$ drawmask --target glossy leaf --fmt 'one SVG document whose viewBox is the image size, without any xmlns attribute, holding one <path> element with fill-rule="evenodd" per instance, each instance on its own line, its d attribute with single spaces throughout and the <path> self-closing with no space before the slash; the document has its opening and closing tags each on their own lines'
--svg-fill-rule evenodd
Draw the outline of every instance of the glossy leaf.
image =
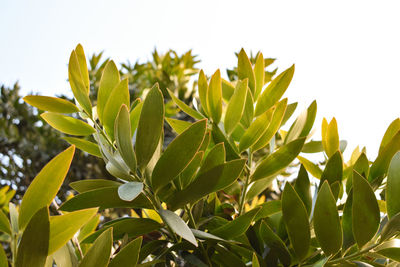
<svg viewBox="0 0 400 267">
<path fill-rule="evenodd" d="M 68 66 L 68 79 L 73 93 L 75 98 L 79 104 L 83 107 L 87 114 L 92 115 L 92 110 L 91 103 L 88 94 L 89 87 L 88 89 L 85 85 L 84 78 L 83 79 L 81 69 L 77 54 L 74 49 L 71 53 Z"/>
<path fill-rule="evenodd" d="M 77 211 L 69 213 L 63 215 L 55 216 L 50 217 L 50 238 L 49 243 L 48 254 L 51 255 L 67 243 L 75 234 L 83 226 L 96 214 L 97 210 L 96 208 L 92 209 L 89 209 Z"/>
<path fill-rule="evenodd" d="M 246 100 L 247 90 L 247 84 L 248 80 L 246 79 L 242 81 L 238 81 L 236 87 L 235 91 L 230 100 L 227 107 L 225 116 L 224 123 L 225 132 L 229 135 L 234 129 L 239 122 L 243 114 L 244 109 Z"/>
<path fill-rule="evenodd" d="M 191 108 L 181 100 L 175 96 L 173 92 L 172 91 L 168 89 L 168 92 L 170 96 L 177 106 L 184 112 L 195 119 L 204 119 L 204 116 L 199 113 L 195 110 Z"/>
<path fill-rule="evenodd" d="M 314 228 L 315 234 L 319 244 L 324 252 L 327 256 L 336 254 L 340 249 L 342 245 L 342 230 L 338 213 L 336 205 L 336 201 L 333 195 L 329 185 L 326 180 L 321 187 L 318 193 L 315 205 L 314 212 Z"/>
<path fill-rule="evenodd" d="M 138 197 L 131 201 L 127 201 L 121 200 L 118 194 L 118 187 L 106 187 L 85 192 L 78 195 L 72 198 L 65 202 L 60 206 L 60 210 L 65 211 L 72 211 L 90 208 L 99 207 L 99 210 L 103 210 L 109 208 L 152 208 L 152 206 L 148 199 L 142 194 L 138 196 Z"/>
<path fill-rule="evenodd" d="M 23 98 L 24 101 L 32 106 L 33 106 L 41 110 L 42 110 L 59 113 L 71 113 L 78 112 L 79 110 L 74 104 L 64 99 L 55 97 L 45 96 L 32 95 L 28 95 Z"/>
<path fill-rule="evenodd" d="M 256 62 L 254 68 L 255 81 L 255 85 L 254 98 L 257 99 L 262 90 L 263 86 L 264 86 L 265 70 L 265 62 L 262 53 L 259 53 L 256 59 Z"/>
<path fill-rule="evenodd" d="M 118 69 L 114 62 L 115 61 L 110 60 L 106 64 L 101 77 L 99 87 L 97 98 L 97 113 L 100 121 L 103 122 L 103 115 L 106 104 L 108 101 L 112 91 L 120 82 L 120 77 Z"/>
<path fill-rule="evenodd" d="M 108 265 L 111 254 L 113 238 L 112 237 L 112 228 L 109 228 L 100 235 L 93 244 L 83 258 L 79 266 L 80 267 L 107 267 Z"/>
<path fill-rule="evenodd" d="M 374 193 L 371 187 L 366 179 L 356 172 L 353 172 L 353 199 L 352 210 L 353 214 L 352 219 L 353 231 L 354 237 L 360 249 L 374 236 L 378 229 L 380 220 L 380 213 L 378 204 Z"/>
<path fill-rule="evenodd" d="M 71 188 L 72 188 L 78 192 L 81 193 L 92 190 L 97 189 L 109 187 L 117 187 L 123 184 L 119 183 L 121 182 L 111 181 L 113 180 L 97 179 L 85 179 L 87 180 L 82 180 L 73 182 L 69 184 Z"/>
<path fill-rule="evenodd" d="M 36 212 L 42 208 L 50 205 L 62 184 L 67 173 L 73 157 L 75 149 L 76 147 L 72 146 L 59 154 L 48 163 L 44 167 L 34 179 L 28 188 L 24 195 L 20 207 L 19 228 L 23 230 L 29 221 Z"/>
<path fill-rule="evenodd" d="M 103 117 L 103 123 L 105 130 L 112 140 L 114 140 L 114 131 L 115 121 L 122 105 L 130 106 L 130 100 L 128 82 L 128 77 L 119 83 L 111 92 L 104 108 Z M 127 124 L 126 127 L 127 127 L 131 124 Z"/>
<path fill-rule="evenodd" d="M 285 98 L 277 104 L 272 116 L 271 122 L 269 124 L 267 128 L 262 135 L 252 147 L 253 152 L 263 148 L 268 145 L 271 140 L 275 135 L 279 129 L 281 125 L 283 117 L 284 116 L 287 105 L 287 98 Z"/>
<path fill-rule="evenodd" d="M 307 171 L 306 170 L 303 165 L 301 165 L 295 184 L 294 188 L 297 193 L 302 201 L 307 211 L 308 215 L 310 215 L 311 211 L 312 204 L 312 200 L 310 188 L 310 182 Z"/>
<path fill-rule="evenodd" d="M 148 163 L 152 157 L 159 143 L 160 138 L 163 131 L 164 111 L 164 102 L 163 97 L 157 83 L 148 93 L 144 102 L 142 108 L 138 125 L 137 133 L 136 138 L 136 150 L 137 162 L 140 168 L 144 168 Z"/>
<path fill-rule="evenodd" d="M 98 146 L 97 144 L 86 140 L 81 138 L 69 137 L 63 137 L 63 139 L 67 141 L 69 144 L 77 146 L 75 147 L 83 151 L 87 152 L 87 153 L 97 157 L 102 157 Z"/>
<path fill-rule="evenodd" d="M 305 138 L 300 138 L 280 147 L 277 151 L 271 154 L 266 158 L 262 160 L 255 170 L 251 178 L 252 182 L 253 181 L 264 178 L 271 177 L 279 173 L 283 169 L 285 168 L 297 157 L 301 150 L 305 140 Z"/>
<path fill-rule="evenodd" d="M 115 138 L 118 150 L 120 153 L 122 158 L 126 164 L 130 169 L 132 173 L 136 173 L 136 169 L 137 165 L 135 152 L 134 151 L 132 142 L 131 137 L 131 131 L 130 118 L 129 111 L 126 105 L 123 104 L 120 109 L 116 119 L 114 128 Z"/>
<path fill-rule="evenodd" d="M 193 124 L 186 130 L 172 141 L 168 146 L 154 167 L 151 178 L 153 190 L 156 191 L 171 181 L 184 170 L 187 165 L 189 164 L 196 154 L 201 145 L 205 135 L 207 120 L 205 119 Z"/>
<path fill-rule="evenodd" d="M 301 199 L 292 186 L 288 183 L 286 183 L 284 190 L 282 194 L 282 214 L 290 241 L 295 251 L 297 257 L 300 261 L 307 256 L 310 244 L 310 228 L 308 220 L 308 216 L 307 211 Z"/>
<path fill-rule="evenodd" d="M 294 72 L 294 64 L 291 67 L 283 72 L 274 79 L 270 83 L 267 87 L 261 94 L 257 102 L 255 112 L 255 116 L 259 116 L 275 104 L 282 96 L 285 92 L 289 85 L 292 79 Z"/>
<path fill-rule="evenodd" d="M 237 68 L 239 80 L 243 80 L 247 78 L 248 79 L 248 83 L 250 90 L 254 96 L 255 91 L 255 75 L 250 61 L 246 53 L 242 47 L 238 55 L 238 68 Z"/>
<path fill-rule="evenodd" d="M 222 94 L 221 75 L 219 70 L 217 70 L 212 76 L 210 80 L 209 86 L 207 94 L 207 107 L 211 118 L 214 123 L 218 124 L 221 118 L 222 114 Z"/>
<path fill-rule="evenodd" d="M 254 220 L 255 217 L 261 208 L 259 207 L 254 209 L 253 209 L 246 213 L 227 223 L 222 226 L 215 229 L 211 231 L 211 233 L 219 237 L 226 239 L 232 239 L 246 232 L 248 228 Z"/>
<path fill-rule="evenodd" d="M 108 266 L 109 267 L 117 267 L 121 266 L 128 267 L 133 267 L 137 264 L 139 256 L 139 252 L 141 247 L 142 241 L 142 237 L 138 237 L 123 247 L 118 253 L 111 261 Z"/>
<path fill-rule="evenodd" d="M 400 191 L 400 152 L 397 152 L 392 159 L 389 167 L 387 179 L 386 194 L 386 200 L 388 219 L 400 212 L 400 205 L 399 201 Z"/>
<path fill-rule="evenodd" d="M 232 184 L 238 177 L 244 168 L 245 160 L 241 159 L 233 160 L 217 166 L 203 173 L 198 175 L 193 182 L 189 185 L 183 190 L 175 193 L 169 202 L 171 209 L 174 210 L 188 203 L 194 203 L 203 197 L 209 194 L 223 189 Z"/>
<path fill-rule="evenodd" d="M 54 128 L 57 130 L 67 134 L 73 135 L 84 136 L 89 135 L 93 133 L 95 133 L 95 129 L 88 124 L 81 120 L 71 117 L 51 112 L 47 112 L 40 115 L 44 120 Z"/>
<path fill-rule="evenodd" d="M 159 212 L 160 216 L 162 217 L 164 222 L 168 224 L 169 226 L 175 233 L 183 238 L 197 247 L 198 245 L 196 240 L 192 232 L 185 222 L 177 215 L 174 212 L 167 210 L 160 209 Z"/>
<path fill-rule="evenodd" d="M 141 192 L 142 194 L 143 187 L 143 183 L 139 182 L 131 182 L 120 185 L 118 188 L 118 194 L 121 199 L 125 201 L 131 201 L 135 199 Z"/>
<path fill-rule="evenodd" d="M 27 266 L 32 267 L 43 267 L 46 261 L 48 254 L 49 242 L 50 228 L 48 207 L 44 206 L 43 208 L 37 209 L 27 224 L 18 247 L 18 251 L 16 256 L 15 267 L 23 267 Z"/>
</svg>

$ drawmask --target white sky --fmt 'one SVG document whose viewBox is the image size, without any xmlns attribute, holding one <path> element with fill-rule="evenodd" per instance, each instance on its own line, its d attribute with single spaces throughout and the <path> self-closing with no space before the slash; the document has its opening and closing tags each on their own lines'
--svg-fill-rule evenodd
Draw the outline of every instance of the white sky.
<svg viewBox="0 0 400 267">
<path fill-rule="evenodd" d="M 69 92 L 69 86 L 66 81 L 69 54 L 77 43 L 82 43 L 87 55 L 104 50 L 106 55 L 119 62 L 149 59 L 154 47 L 163 52 L 169 48 L 182 52 L 192 48 L 202 61 L 200 65 L 210 76 L 218 67 L 223 70 L 236 64 L 235 52 L 244 47 L 247 52 L 261 50 L 265 56 L 279 59 L 275 64 L 281 71 L 295 62 L 296 66 L 295 75 L 286 95 L 290 102 L 300 101 L 300 111 L 315 99 L 319 105 L 315 127 L 320 128 L 322 117 L 337 117 L 340 137 L 349 141 L 348 149 L 352 150 L 356 145 L 367 146 L 370 159 L 374 159 L 382 136 L 390 122 L 400 115 L 400 31 L 400 2 L 396 1 L 228 1 L 178 1 L 174 0 L 118 1 L 84 1 L 80 0 L 58 1 L 52 0 L 36 1 L 0 0 L 0 83 L 11 85 L 19 79 L 24 94 L 31 91 L 51 95 Z"/>
</svg>

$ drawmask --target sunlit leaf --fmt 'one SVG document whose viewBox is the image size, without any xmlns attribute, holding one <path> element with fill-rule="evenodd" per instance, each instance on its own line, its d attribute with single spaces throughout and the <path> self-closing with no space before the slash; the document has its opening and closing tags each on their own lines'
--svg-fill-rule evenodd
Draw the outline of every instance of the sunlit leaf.
<svg viewBox="0 0 400 267">
<path fill-rule="evenodd" d="M 99 148 L 97 144 L 86 140 L 81 138 L 69 137 L 63 137 L 64 141 L 65 140 L 72 145 L 74 145 L 78 148 L 94 156 L 100 157 L 101 159 L 101 154 Z"/>
<path fill-rule="evenodd" d="M 110 259 L 113 239 L 112 236 L 112 228 L 109 228 L 100 235 L 93 244 L 83 258 L 79 266 L 80 267 L 107 267 Z"/>
<path fill-rule="evenodd" d="M 246 79 L 242 81 L 238 81 L 235 91 L 229 102 L 227 107 L 224 121 L 224 125 L 225 131 L 228 135 L 233 131 L 235 127 L 239 122 L 243 114 L 246 99 L 247 91 L 247 84 L 248 80 Z"/>
<path fill-rule="evenodd" d="M 237 67 L 238 72 L 238 76 L 239 80 L 243 80 L 247 78 L 249 87 L 252 94 L 253 96 L 255 93 L 255 75 L 250 61 L 246 53 L 242 47 L 238 55 L 238 69 Z"/>
<path fill-rule="evenodd" d="M 221 118 L 222 114 L 222 94 L 221 75 L 219 70 L 217 70 L 212 76 L 210 80 L 207 96 L 207 107 L 213 122 L 218 124 Z"/>
<path fill-rule="evenodd" d="M 64 133 L 73 135 L 84 136 L 89 135 L 95 132 L 95 129 L 88 124 L 81 120 L 71 117 L 51 112 L 47 112 L 40 115 L 44 120 L 54 128 Z"/>
<path fill-rule="evenodd" d="M 29 104 L 41 110 L 42 110 L 59 113 L 71 113 L 78 112 L 79 110 L 74 104 L 64 99 L 60 98 L 52 97 L 48 96 L 28 95 L 23 98 L 24 101 Z"/>
<path fill-rule="evenodd" d="M 100 121 L 103 122 L 103 115 L 105 106 L 108 101 L 112 91 L 120 82 L 120 77 L 118 69 L 114 62 L 115 61 L 110 60 L 106 64 L 101 77 L 99 87 L 97 98 L 97 113 Z"/>
</svg>

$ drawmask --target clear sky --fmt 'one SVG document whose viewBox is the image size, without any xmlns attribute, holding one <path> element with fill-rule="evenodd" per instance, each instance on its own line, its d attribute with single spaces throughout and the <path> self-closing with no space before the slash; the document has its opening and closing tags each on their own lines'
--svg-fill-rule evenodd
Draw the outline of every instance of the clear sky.
<svg viewBox="0 0 400 267">
<path fill-rule="evenodd" d="M 400 5 L 399 1 L 325 1 L 220 1 L 216 0 L 191 1 L 163 0 L 129 1 L 71 0 L 67 1 L 47 0 L 28 1 L 18 0 L 0 0 L 0 83 L 11 85 L 19 79 L 24 94 L 31 91 L 51 95 L 69 92 L 67 73 L 67 64 L 70 52 L 78 43 L 82 43 L 87 54 L 104 50 L 106 55 L 118 62 L 145 60 L 150 57 L 154 47 L 161 51 L 171 48 L 181 52 L 192 48 L 202 61 L 200 65 L 210 76 L 218 67 L 223 70 L 236 64 L 234 53 L 243 47 L 249 52 L 261 50 L 265 57 L 278 58 L 274 65 L 282 70 L 296 63 L 295 75 L 286 95 L 291 102 L 300 101 L 299 112 L 316 98 L 318 105 L 318 114 L 315 126 L 320 129 L 322 117 L 337 117 L 341 139 L 348 139 L 350 151 L 357 145 L 368 147 L 368 155 L 373 160 L 386 127 L 400 115 L 400 18 L 399 13 Z M 321 139 L 318 134 L 314 139 Z"/>
</svg>

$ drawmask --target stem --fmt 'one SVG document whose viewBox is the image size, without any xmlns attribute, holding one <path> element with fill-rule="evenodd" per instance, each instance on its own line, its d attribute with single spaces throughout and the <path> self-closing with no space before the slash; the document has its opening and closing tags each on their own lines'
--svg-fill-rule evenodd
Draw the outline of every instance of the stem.
<svg viewBox="0 0 400 267">
<path fill-rule="evenodd" d="M 250 177 L 252 158 L 252 152 L 249 148 L 248 157 L 248 170 L 246 174 L 245 182 L 241 196 L 240 201 L 239 208 L 239 212 L 238 216 L 240 216 L 242 214 L 245 202 L 246 195 L 247 191 L 250 181 Z"/>
<path fill-rule="evenodd" d="M 197 229 L 197 227 L 195 221 L 191 212 L 191 208 L 187 205 L 185 205 L 185 210 L 188 215 L 189 219 L 189 223 L 190 223 L 192 228 Z"/>
<path fill-rule="evenodd" d="M 360 251 L 344 257 L 342 258 L 336 259 L 328 262 L 331 263 L 339 263 L 348 260 L 352 260 L 350 259 L 356 258 L 368 252 L 372 249 L 373 249 L 379 245 L 381 245 L 379 243 L 372 245 Z"/>
</svg>

